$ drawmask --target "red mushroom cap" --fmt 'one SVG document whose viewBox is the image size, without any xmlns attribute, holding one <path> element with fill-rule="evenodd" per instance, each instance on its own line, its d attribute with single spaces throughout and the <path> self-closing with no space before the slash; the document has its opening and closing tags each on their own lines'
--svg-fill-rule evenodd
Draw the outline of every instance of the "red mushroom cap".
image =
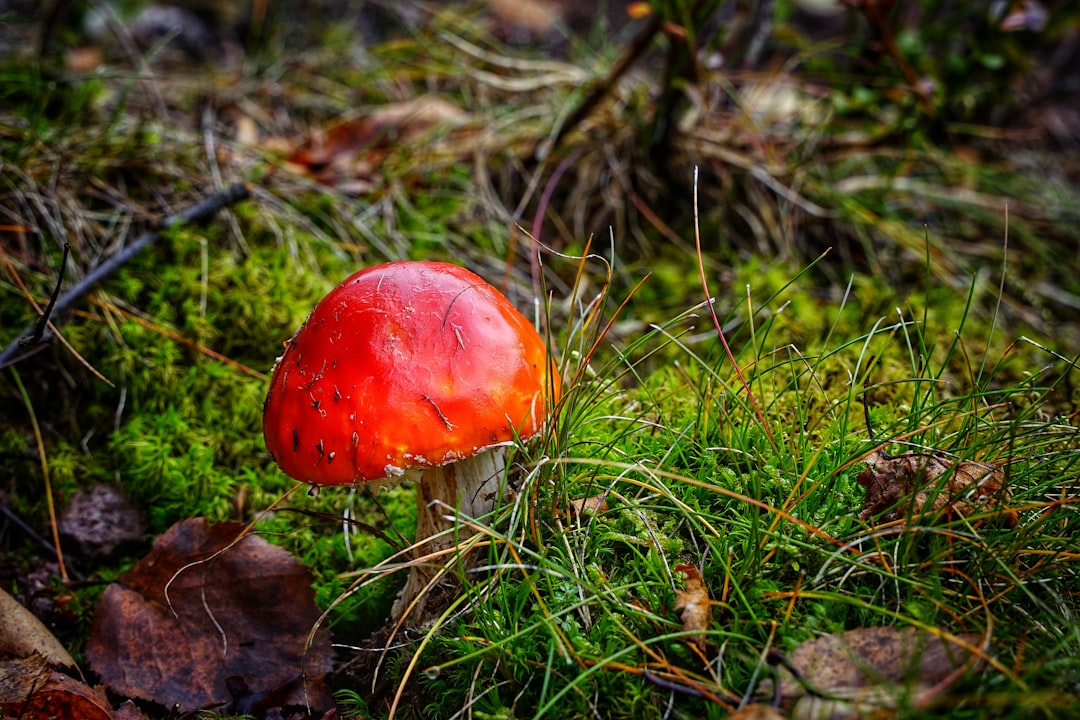
<svg viewBox="0 0 1080 720">
<path fill-rule="evenodd" d="M 475 274 L 458 266 L 434 262 L 395 262 L 365 269 L 349 277 L 322 300 L 290 341 L 275 367 L 264 409 L 263 428 L 266 445 L 279 466 L 291 477 L 317 485 L 345 484 L 401 475 L 408 467 L 444 465 L 498 444 L 538 434 L 544 414 L 549 371 L 558 385 L 541 336 L 504 296 Z"/>
</svg>

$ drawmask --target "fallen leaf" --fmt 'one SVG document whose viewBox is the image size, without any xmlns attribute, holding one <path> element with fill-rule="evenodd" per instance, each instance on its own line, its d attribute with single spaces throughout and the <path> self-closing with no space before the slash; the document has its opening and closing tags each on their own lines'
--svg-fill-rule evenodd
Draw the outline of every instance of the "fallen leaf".
<svg viewBox="0 0 1080 720">
<path fill-rule="evenodd" d="M 674 568 L 685 576 L 685 590 L 676 591 L 675 609 L 681 610 L 680 618 L 682 622 L 682 630 L 696 634 L 688 636 L 688 640 L 700 650 L 705 651 L 705 639 L 704 632 L 708 629 L 711 622 L 712 606 L 707 589 L 704 583 L 699 570 L 695 567 L 686 565 L 679 565 Z"/>
<path fill-rule="evenodd" d="M 799 680 L 784 666 L 781 670 L 780 695 L 787 700 L 798 698 L 792 717 L 861 717 L 876 710 L 892 708 L 905 693 L 915 703 L 924 702 L 943 689 L 943 683 L 973 657 L 967 648 L 913 628 L 878 627 L 874 628 L 857 628 L 846 632 L 828 635 L 801 643 L 788 657 L 788 665 L 798 674 Z M 977 645 L 979 636 L 966 635 L 959 638 L 967 645 Z"/>
<path fill-rule="evenodd" d="M 113 720 L 147 720 L 147 716 L 132 700 L 127 700 L 119 705 L 113 712 Z"/>
<path fill-rule="evenodd" d="M 791 709 L 789 720 L 889 720 L 897 715 L 895 710 L 900 703 L 898 696 L 899 689 L 877 685 L 858 689 L 844 688 L 838 689 L 827 697 L 807 695 L 801 697 L 796 701 Z M 922 704 L 927 698 L 928 689 L 922 686 L 911 688 L 907 700 L 912 705 Z"/>
<path fill-rule="evenodd" d="M 325 185 L 339 186 L 350 184 L 366 187 L 387 153 L 395 147 L 441 128 L 457 125 L 466 117 L 466 113 L 451 103 L 435 96 L 424 96 L 409 101 L 389 104 L 375 109 L 366 116 L 334 124 L 295 149 L 287 158 L 288 163 Z"/>
<path fill-rule="evenodd" d="M 14 661 L 0 661 L 0 717 L 16 717 L 22 720 L 54 720 L 58 718 L 71 718 L 81 720 L 111 720 L 113 716 L 107 699 L 104 694 L 60 672 L 39 666 L 34 658 L 26 660 Z M 11 698 L 8 691 L 13 685 L 25 690 L 29 685 L 30 691 L 18 699 Z"/>
<path fill-rule="evenodd" d="M 81 720 L 111 720 L 112 714 L 109 703 L 103 692 L 57 671 L 53 671 L 48 681 L 33 694 L 24 706 L 20 715 L 21 720 L 54 720 L 58 718 L 77 718 Z"/>
<path fill-rule="evenodd" d="M 578 498 L 570 500 L 569 505 L 569 510 L 572 517 L 580 518 L 586 515 L 592 515 L 604 512 L 608 509 L 607 498 L 608 494 L 607 492 L 584 498 Z"/>
<path fill-rule="evenodd" d="M 13 709 L 13 705 L 25 703 L 35 689 L 46 682 L 51 673 L 48 660 L 40 654 L 32 654 L 26 657 L 0 660 L 0 717 L 6 717 L 11 714 L 18 715 L 18 711 Z"/>
<path fill-rule="evenodd" d="M 64 647 L 39 619 L 4 590 L 0 588 L 0 657 L 17 658 L 25 658 L 35 655 L 43 657 L 49 666 L 71 668 L 75 667 L 75 662 Z"/>
<path fill-rule="evenodd" d="M 958 462 L 929 453 L 908 453 L 891 457 L 881 448 L 866 458 L 867 469 L 858 474 L 857 482 L 867 489 L 859 519 L 866 521 L 876 517 L 881 524 L 934 512 L 964 516 L 988 510 L 1008 502 L 1009 495 L 1004 486 L 1004 474 L 995 464 L 970 461 Z M 1003 515 L 1009 524 L 1015 524 L 1016 518 L 1010 511 L 1004 510 Z"/>
<path fill-rule="evenodd" d="M 309 703 L 314 711 L 323 711 L 333 703 L 324 679 L 332 664 L 329 638 L 321 632 L 306 651 L 308 635 L 318 617 L 310 573 L 285 551 L 252 534 L 241 537 L 245 526 L 237 522 L 210 526 L 204 518 L 179 522 L 154 542 L 154 551 L 107 588 L 95 615 L 86 654 L 91 667 L 111 690 L 121 696 L 151 701 L 184 712 L 207 707 L 245 713 Z"/>
</svg>

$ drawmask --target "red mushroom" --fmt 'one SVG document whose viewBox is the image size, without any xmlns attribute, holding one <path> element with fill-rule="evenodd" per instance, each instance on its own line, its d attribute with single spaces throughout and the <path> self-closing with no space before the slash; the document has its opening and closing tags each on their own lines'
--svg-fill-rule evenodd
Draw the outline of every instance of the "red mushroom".
<svg viewBox="0 0 1080 720">
<path fill-rule="evenodd" d="M 540 335 L 504 296 L 475 274 L 458 266 L 434 262 L 395 262 L 361 270 L 330 291 L 288 343 L 274 370 L 264 408 L 263 427 L 267 448 L 284 472 L 296 479 L 316 485 L 343 485 L 404 476 L 414 479 L 417 490 L 417 540 L 435 536 L 454 525 L 444 519 L 449 505 L 464 517 L 479 518 L 491 512 L 504 474 L 506 445 L 539 434 L 545 414 L 546 390 L 557 393 L 559 381 Z M 397 615 L 419 595 L 431 575 L 415 566 L 394 609 Z M 460 526 L 421 546 L 423 553 L 445 550 L 472 533 Z"/>
</svg>

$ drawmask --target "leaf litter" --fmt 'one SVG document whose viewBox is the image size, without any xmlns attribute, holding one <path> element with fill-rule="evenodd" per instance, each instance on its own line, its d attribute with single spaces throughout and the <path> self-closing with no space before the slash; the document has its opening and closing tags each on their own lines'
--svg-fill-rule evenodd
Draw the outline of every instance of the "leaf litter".
<svg viewBox="0 0 1080 720">
<path fill-rule="evenodd" d="M 51 667 L 70 668 L 75 666 L 74 660 L 63 645 L 34 614 L 5 591 L 0 588 L 0 658 L 10 658 L 19 659 L 35 656 L 42 657 Z"/>
<path fill-rule="evenodd" d="M 784 704 L 791 704 L 791 718 L 840 718 L 860 717 L 895 708 L 905 699 L 918 707 L 929 704 L 966 670 L 978 662 L 974 651 L 981 639 L 975 634 L 946 639 L 912 627 L 901 628 L 885 626 L 857 628 L 844 632 L 827 635 L 804 642 L 781 662 L 777 695 Z"/>
<path fill-rule="evenodd" d="M 568 504 L 570 517 L 579 519 L 583 517 L 601 514 L 608 510 L 607 498 L 609 493 L 605 492 L 587 497 L 571 499 Z"/>
<path fill-rule="evenodd" d="M 882 447 L 865 458 L 867 468 L 858 475 L 857 482 L 867 490 L 859 517 L 863 521 L 874 519 L 881 524 L 932 514 L 943 514 L 964 516 L 999 509 L 1006 522 L 1013 526 L 1016 522 L 1015 514 L 1003 506 L 1010 498 L 1001 468 L 994 464 L 974 461 L 956 461 L 930 453 L 907 453 L 891 457 Z"/>
<path fill-rule="evenodd" d="M 325 678 L 333 663 L 329 635 L 320 631 L 309 644 L 309 635 L 319 619 L 310 572 L 287 552 L 248 532 L 244 523 L 209 524 L 204 518 L 182 520 L 157 539 L 150 554 L 106 589 L 95 615 L 86 653 L 90 666 L 111 691 L 122 697 L 144 700 L 185 712 L 202 709 L 259 716 L 283 708 L 304 707 L 317 714 L 334 706 Z"/>
<path fill-rule="evenodd" d="M 464 110 L 444 99 L 430 95 L 377 107 L 367 114 L 356 118 L 342 121 L 315 132 L 312 137 L 292 150 L 285 161 L 289 166 L 325 185 L 356 195 L 371 191 L 375 186 L 378 169 L 386 157 L 402 144 L 421 139 L 426 139 L 426 152 L 439 142 L 434 135 L 461 127 L 469 119 Z M 453 156 L 460 153 L 461 146 L 459 137 L 455 143 L 443 143 Z"/>
<path fill-rule="evenodd" d="M 50 718 L 81 718 L 87 720 L 108 720 L 111 716 L 107 699 L 101 691 L 88 686 L 68 673 L 77 673 L 74 660 L 63 646 L 38 618 L 5 591 L 0 588 L 0 717 L 17 717 L 26 720 L 46 720 Z"/>
<path fill-rule="evenodd" d="M 709 627 L 712 617 L 712 603 L 709 597 L 708 591 L 700 572 L 695 566 L 679 565 L 674 569 L 685 576 L 684 590 L 676 590 L 675 609 L 681 610 L 682 630 L 693 634 L 687 636 L 689 642 L 703 652 L 705 648 L 705 632 Z"/>
<path fill-rule="evenodd" d="M 50 669 L 47 659 L 36 653 L 24 658 L 0 660 L 0 717 L 16 717 L 22 720 L 52 720 L 56 718 L 77 718 L 81 720 L 109 720 L 113 717 L 108 700 L 100 689 L 93 688 L 59 671 Z"/>
</svg>

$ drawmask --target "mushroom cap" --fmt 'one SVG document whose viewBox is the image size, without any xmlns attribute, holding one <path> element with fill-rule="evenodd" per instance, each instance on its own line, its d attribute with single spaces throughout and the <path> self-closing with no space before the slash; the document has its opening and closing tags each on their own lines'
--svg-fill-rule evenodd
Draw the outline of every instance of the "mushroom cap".
<svg viewBox="0 0 1080 720">
<path fill-rule="evenodd" d="M 558 379 L 540 335 L 504 296 L 474 273 L 449 263 L 407 261 L 384 264 L 359 271 L 331 290 L 287 344 L 275 367 L 264 407 L 263 428 L 267 448 L 284 472 L 296 479 L 316 485 L 336 485 L 401 476 L 408 468 L 443 465 L 517 438 L 538 434 L 545 414 L 545 388 L 557 388 Z"/>
</svg>

